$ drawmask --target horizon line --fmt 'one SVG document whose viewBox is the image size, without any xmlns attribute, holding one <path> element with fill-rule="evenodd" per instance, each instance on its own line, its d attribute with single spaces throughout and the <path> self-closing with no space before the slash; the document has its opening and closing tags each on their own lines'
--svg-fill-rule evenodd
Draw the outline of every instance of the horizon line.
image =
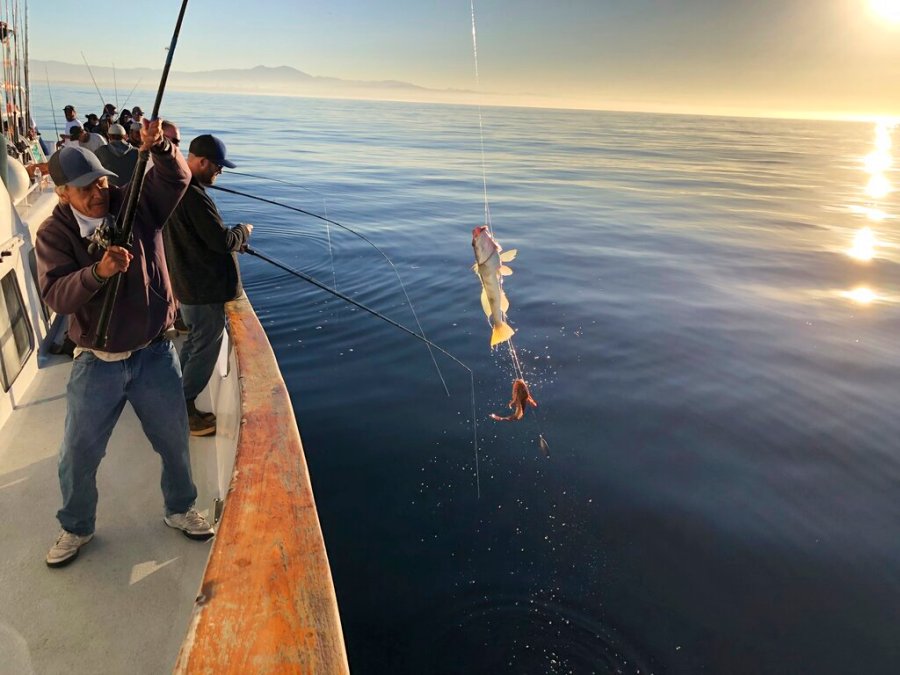
<svg viewBox="0 0 900 675">
<path fill-rule="evenodd" d="M 249 72 L 257 68 L 288 69 L 318 80 L 333 80 L 357 87 L 392 82 L 425 92 L 432 92 L 436 96 L 396 96 L 341 92 L 319 93 L 308 93 L 275 89 L 254 91 L 235 88 L 209 87 L 180 85 L 176 82 L 169 82 L 174 90 L 197 93 L 250 96 L 283 96 L 293 98 L 318 98 L 342 100 L 360 100 L 437 105 L 453 105 L 610 113 L 627 113 L 748 119 L 796 120 L 836 122 L 856 122 L 898 124 L 900 115 L 863 112 L 786 109 L 732 108 L 726 105 L 688 106 L 677 102 L 653 104 L 625 101 L 612 105 L 572 102 L 563 98 L 542 102 L 527 100 L 547 96 L 531 93 L 501 93 L 449 88 L 437 89 L 398 80 L 349 80 L 337 77 L 312 75 L 291 65 L 268 66 L 263 63 L 245 68 L 225 68 L 197 71 L 173 70 L 172 74 L 180 73 L 193 75 L 223 71 Z M 56 85 L 89 85 L 94 83 L 92 77 L 73 79 L 53 78 Z M 98 66 L 106 71 L 133 70 L 161 72 L 163 68 L 139 67 L 116 69 L 105 66 Z M 79 64 L 56 60 L 30 59 L 42 63 L 55 63 L 78 68 Z M 436 100 L 437 96 L 483 98 L 492 100 Z M 115 81 L 99 79 L 105 85 L 115 85 Z"/>
</svg>

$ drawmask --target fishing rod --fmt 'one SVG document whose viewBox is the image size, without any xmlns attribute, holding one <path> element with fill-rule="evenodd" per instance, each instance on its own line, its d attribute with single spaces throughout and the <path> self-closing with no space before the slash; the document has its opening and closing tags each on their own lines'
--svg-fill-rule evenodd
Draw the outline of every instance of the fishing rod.
<svg viewBox="0 0 900 675">
<path fill-rule="evenodd" d="M 113 243 L 121 246 L 130 244 L 132 236 L 133 222 L 142 187 L 149 154 L 149 150 L 141 150 L 133 173 L 121 226 Z M 117 272 L 108 283 L 101 312 L 94 347 L 103 350 L 108 340 L 109 324 L 113 309 L 121 282 L 122 274 Z M 158 119 L 159 110 L 188 1 L 183 0 L 169 48 L 151 115 L 150 121 Z"/>
<path fill-rule="evenodd" d="M 338 222 L 321 215 L 296 207 L 266 198 L 215 185 L 211 185 L 213 189 L 277 206 L 319 219 L 324 222 L 343 229 L 360 238 L 379 252 L 393 269 L 420 333 L 425 334 L 408 294 L 404 283 L 395 265 L 385 253 L 373 242 L 363 234 Z M 430 348 L 430 344 L 426 342 L 431 358 L 440 378 L 446 394 L 450 395 L 445 381 Z"/>
<path fill-rule="evenodd" d="M 251 173 L 229 170 L 225 173 L 263 180 L 275 182 L 304 190 L 309 192 L 322 198 L 324 214 L 327 218 L 327 205 L 325 195 L 311 188 L 295 183 L 270 176 L 265 176 Z M 337 289 L 337 285 L 332 246 L 330 224 L 326 222 L 326 231 L 331 262 L 333 287 Z"/>
<path fill-rule="evenodd" d="M 87 61 L 87 60 L 82 50 L 81 55 L 91 77 L 96 90 L 101 100 L 101 108 L 105 107 L 105 101 L 101 92 L 100 91 L 91 68 Z"/>
<path fill-rule="evenodd" d="M 142 80 L 142 78 L 139 78 L 135 85 L 132 88 L 128 95 L 125 99 L 122 105 L 123 110 L 124 109 L 128 102 L 128 101 L 135 90 Z"/>
<path fill-rule="evenodd" d="M 423 335 L 419 334 L 375 310 L 324 284 L 314 278 L 260 252 L 247 245 L 242 252 L 258 258 L 339 298 L 363 310 L 403 331 L 439 351 L 466 370 L 470 377 L 472 404 L 473 435 L 475 450 L 475 460 L 477 491 L 480 499 L 480 483 L 477 438 L 477 424 L 475 414 L 474 375 L 470 367 L 469 367 L 443 348 L 429 340 Z"/>
<path fill-rule="evenodd" d="M 48 91 L 51 107 L 53 111 L 53 119 L 54 127 L 56 134 L 56 141 L 59 141 L 60 137 L 58 130 L 56 111 L 52 96 L 52 90 L 50 86 L 49 73 L 45 64 L 45 74 L 47 82 Z"/>
<path fill-rule="evenodd" d="M 450 353 L 424 336 L 406 327 L 381 313 L 326 285 L 312 277 L 288 266 L 266 255 L 251 247 L 247 246 L 242 251 L 265 261 L 297 277 L 302 279 L 331 294 L 379 318 L 400 329 L 439 351 L 471 373 L 471 369 Z"/>
<path fill-rule="evenodd" d="M 36 127 L 32 113 L 30 69 L 29 30 L 29 7 L 26 0 L 24 13 L 25 13 L 24 25 L 23 29 L 24 35 L 24 72 L 26 129 L 26 133 L 30 135 L 32 128 Z"/>
<path fill-rule="evenodd" d="M 112 66 L 114 85 L 114 93 L 117 110 L 119 104 L 117 87 L 116 70 L 114 62 L 113 61 Z"/>
<path fill-rule="evenodd" d="M 247 172 L 241 172 L 230 169 L 223 172 L 227 174 L 231 174 L 275 182 L 290 186 L 309 191 L 315 194 L 321 194 L 311 188 L 295 183 L 270 176 L 266 176 Z"/>
<path fill-rule="evenodd" d="M 3 65 L 3 85 L 4 104 L 2 113 L 0 113 L 5 123 L 8 136 L 13 145 L 18 145 L 19 138 L 18 125 L 15 121 L 17 78 L 18 61 L 15 51 L 15 46 L 18 40 L 18 32 L 17 17 L 7 1 L 6 6 L 6 15 L 7 21 L 3 23 L 2 37 Z"/>
</svg>

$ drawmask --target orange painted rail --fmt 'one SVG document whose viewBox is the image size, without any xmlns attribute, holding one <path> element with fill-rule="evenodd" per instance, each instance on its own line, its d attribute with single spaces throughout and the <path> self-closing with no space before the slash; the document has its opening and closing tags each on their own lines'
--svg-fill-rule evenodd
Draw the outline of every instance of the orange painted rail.
<svg viewBox="0 0 900 675">
<path fill-rule="evenodd" d="M 334 589 L 300 437 L 287 391 L 266 336 L 247 298 L 242 298 L 226 305 L 241 384 L 242 422 L 232 480 L 192 618 L 174 672 L 192 675 L 234 673 L 261 675 L 269 673 L 322 675 L 349 671 Z"/>
</svg>

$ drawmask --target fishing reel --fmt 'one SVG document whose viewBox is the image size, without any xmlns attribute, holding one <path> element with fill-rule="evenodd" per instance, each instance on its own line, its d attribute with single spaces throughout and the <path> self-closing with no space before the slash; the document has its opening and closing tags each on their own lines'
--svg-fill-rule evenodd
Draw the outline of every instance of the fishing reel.
<svg viewBox="0 0 900 675">
<path fill-rule="evenodd" d="M 116 244 L 118 240 L 119 230 L 116 218 L 110 214 L 105 217 L 103 221 L 95 230 L 90 237 L 90 243 L 88 247 L 89 253 L 93 254 L 100 250 L 105 250 L 110 246 Z"/>
</svg>

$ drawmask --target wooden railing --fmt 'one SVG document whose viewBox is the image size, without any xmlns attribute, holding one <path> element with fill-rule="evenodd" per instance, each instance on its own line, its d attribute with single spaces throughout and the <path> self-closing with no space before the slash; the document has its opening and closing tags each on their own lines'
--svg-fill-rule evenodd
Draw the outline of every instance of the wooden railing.
<svg viewBox="0 0 900 675">
<path fill-rule="evenodd" d="M 246 297 L 226 305 L 241 388 L 242 421 L 232 481 L 190 624 L 174 673 L 197 674 L 239 673 L 243 674 L 290 673 L 316 674 L 349 673 L 337 602 L 301 442 L 288 393 L 267 338 Z"/>
</svg>

